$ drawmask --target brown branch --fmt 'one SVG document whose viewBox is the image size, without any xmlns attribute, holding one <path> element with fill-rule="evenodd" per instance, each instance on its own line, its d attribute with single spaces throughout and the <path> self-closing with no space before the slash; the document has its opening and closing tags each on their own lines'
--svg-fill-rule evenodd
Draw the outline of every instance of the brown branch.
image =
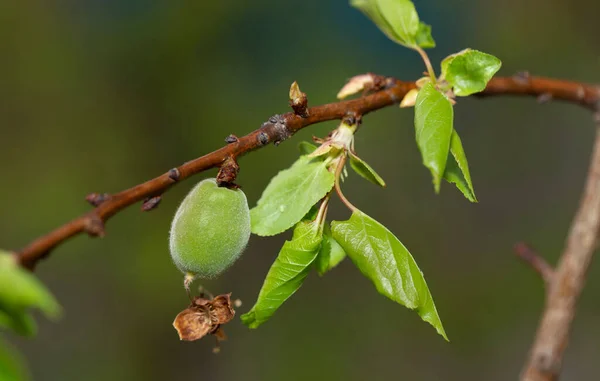
<svg viewBox="0 0 600 381">
<path fill-rule="evenodd" d="M 93 210 L 61 226 L 47 234 L 38 238 L 16 253 L 18 261 L 25 267 L 32 269 L 40 259 L 48 255 L 51 250 L 71 237 L 85 232 L 92 236 L 104 236 L 104 226 L 108 219 L 123 209 L 137 202 L 160 196 L 178 181 L 214 167 L 219 167 L 226 161 L 235 160 L 247 153 L 263 147 L 272 142 L 276 145 L 304 127 L 317 123 L 331 120 L 342 119 L 346 114 L 362 115 L 400 102 L 407 92 L 417 86 L 412 82 L 404 82 L 388 78 L 381 90 L 359 98 L 308 108 L 305 115 L 299 116 L 292 112 L 271 117 L 262 127 L 239 139 L 234 136 L 227 137 L 227 145 L 213 152 L 183 164 L 158 177 L 113 195 L 89 195 L 88 200 L 96 206 Z M 520 74 L 514 77 L 496 78 L 491 80 L 482 95 L 529 95 L 537 97 L 544 94 L 550 94 L 552 99 L 568 101 L 593 109 L 600 100 L 600 90 L 594 86 L 578 83 Z"/>
<path fill-rule="evenodd" d="M 551 285 L 554 275 L 554 269 L 531 247 L 525 243 L 521 242 L 515 245 L 514 248 L 515 254 L 522 260 L 530 265 L 542 278 L 547 286 Z"/>
<path fill-rule="evenodd" d="M 563 354 L 568 343 L 571 323 L 575 315 L 577 302 L 585 283 L 587 271 L 596 247 L 597 238 L 600 231 L 600 107 L 596 114 L 596 136 L 588 175 L 578 211 L 572 223 L 565 248 L 548 289 L 546 304 L 529 358 L 521 376 L 521 381 L 557 381 L 561 370 Z"/>
</svg>

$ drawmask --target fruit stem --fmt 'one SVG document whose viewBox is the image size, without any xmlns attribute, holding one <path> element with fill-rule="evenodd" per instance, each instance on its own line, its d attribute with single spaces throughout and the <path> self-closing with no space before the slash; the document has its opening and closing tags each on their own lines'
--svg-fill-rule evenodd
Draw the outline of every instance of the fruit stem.
<svg viewBox="0 0 600 381">
<path fill-rule="evenodd" d="M 186 272 L 184 276 L 184 287 L 188 296 L 191 301 L 193 301 L 193 298 L 191 294 L 190 287 L 191 283 L 195 280 L 196 276 L 193 274 L 189 272 Z"/>
</svg>

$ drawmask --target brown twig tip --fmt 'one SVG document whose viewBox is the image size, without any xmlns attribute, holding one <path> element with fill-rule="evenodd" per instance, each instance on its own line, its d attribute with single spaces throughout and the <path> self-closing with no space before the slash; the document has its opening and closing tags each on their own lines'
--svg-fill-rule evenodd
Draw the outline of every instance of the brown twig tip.
<svg viewBox="0 0 600 381">
<path fill-rule="evenodd" d="M 110 194 L 106 193 L 98 194 L 100 193 L 91 193 L 86 196 L 85 200 L 93 206 L 96 207 L 98 206 L 109 199 L 111 198 Z"/>
<path fill-rule="evenodd" d="M 142 204 L 141 209 L 143 211 L 149 211 L 155 209 L 160 203 L 162 199 L 161 196 L 153 196 L 155 197 L 150 197 L 145 199 Z"/>
<path fill-rule="evenodd" d="M 523 242 L 518 242 L 514 247 L 515 254 L 522 260 L 530 265 L 535 271 L 539 273 L 546 284 L 549 285 L 551 282 L 554 275 L 554 269 L 530 246 Z"/>
<path fill-rule="evenodd" d="M 94 237 L 105 237 L 105 232 L 104 223 L 101 218 L 94 214 L 85 219 L 84 226 L 84 230 L 89 236 Z"/>
<path fill-rule="evenodd" d="M 308 118 L 309 114 L 307 109 L 308 103 L 307 95 L 300 90 L 298 83 L 295 80 L 290 87 L 289 96 L 289 103 L 293 110 L 295 114 L 303 118 Z"/>
</svg>

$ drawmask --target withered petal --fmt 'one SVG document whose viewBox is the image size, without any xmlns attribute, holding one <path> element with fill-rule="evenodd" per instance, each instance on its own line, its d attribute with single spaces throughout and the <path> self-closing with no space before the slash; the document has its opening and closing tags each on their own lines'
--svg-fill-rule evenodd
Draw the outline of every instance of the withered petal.
<svg viewBox="0 0 600 381">
<path fill-rule="evenodd" d="M 173 326 L 177 331 L 181 340 L 188 341 L 195 341 L 207 335 L 213 328 L 209 314 L 207 309 L 193 308 L 187 308 L 178 314 L 173 322 Z"/>
<path fill-rule="evenodd" d="M 227 340 L 227 337 L 222 327 L 218 326 L 216 330 L 212 333 L 219 342 Z"/>
<path fill-rule="evenodd" d="M 228 293 L 230 294 L 219 295 L 213 299 L 212 304 L 211 317 L 219 324 L 223 324 L 227 323 L 233 319 L 235 315 L 235 311 L 232 305 L 230 297 L 232 293 Z"/>
</svg>

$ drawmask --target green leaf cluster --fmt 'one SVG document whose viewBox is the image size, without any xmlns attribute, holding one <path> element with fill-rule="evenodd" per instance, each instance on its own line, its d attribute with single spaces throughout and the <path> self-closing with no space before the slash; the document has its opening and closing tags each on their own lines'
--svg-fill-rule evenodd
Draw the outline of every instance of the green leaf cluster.
<svg viewBox="0 0 600 381">
<path fill-rule="evenodd" d="M 453 107 L 449 99 L 439 91 L 429 82 L 422 87 L 417 96 L 415 107 L 415 121 L 416 140 L 423 159 L 423 164 L 431 171 L 435 191 L 439 192 L 442 178 L 454 184 L 464 194 L 466 198 L 473 202 L 477 202 L 474 191 L 467 160 L 460 138 L 453 126 Z"/>
<path fill-rule="evenodd" d="M 60 306 L 53 296 L 37 278 L 31 273 L 21 267 L 16 263 L 12 254 L 0 251 L 0 327 L 9 328 L 19 334 L 27 336 L 33 336 L 36 332 L 36 326 L 34 321 L 29 312 L 30 308 L 37 308 L 43 312 L 48 318 L 55 319 L 60 316 L 61 310 Z"/>
<path fill-rule="evenodd" d="M 443 337 L 447 338 L 429 290 L 421 272 L 409 252 L 392 233 L 376 221 L 359 210 L 355 209 L 349 221 L 334 221 L 330 225 L 325 222 L 326 205 L 332 187 L 337 180 L 323 175 L 323 170 L 331 174 L 330 161 L 339 158 L 339 149 L 329 150 L 327 146 L 321 146 L 320 151 L 325 152 L 313 159 L 302 155 L 289 169 L 279 172 L 266 188 L 256 208 L 251 211 L 253 228 L 261 226 L 260 233 L 276 234 L 290 224 L 295 224 L 292 238 L 284 243 L 275 261 L 269 270 L 255 303 L 249 312 L 240 317 L 249 328 L 256 328 L 268 320 L 300 287 L 313 267 L 321 277 L 340 263 L 348 255 L 362 273 L 372 281 L 379 292 L 396 302 L 416 311 L 423 320 L 429 322 Z M 351 167 L 362 177 L 377 185 L 385 186 L 383 179 L 364 161 L 357 156 L 351 149 L 347 148 L 340 153 L 347 155 Z M 316 151 L 317 147 L 307 142 L 299 146 L 303 154 L 308 155 Z M 292 193 L 289 189 L 290 185 L 296 187 Z"/>
<path fill-rule="evenodd" d="M 0 249 L 0 328 L 9 329 L 20 335 L 33 336 L 37 330 L 35 322 L 30 313 L 30 309 L 37 308 L 49 318 L 56 319 L 61 315 L 61 307 L 52 295 L 34 275 L 17 264 L 13 255 Z M 0 339 L 0 380 L 13 381 L 23 381 L 29 379 L 28 374 L 19 355 L 6 343 Z"/>
<path fill-rule="evenodd" d="M 437 79 L 428 57 L 422 49 L 435 47 L 435 42 L 431 35 L 431 27 L 420 20 L 414 5 L 411 0 L 350 0 L 350 4 L 361 11 L 374 22 L 383 33 L 397 43 L 419 51 L 428 69 L 429 76 L 426 83 L 417 83 L 420 88 L 415 101 L 415 119 L 416 141 L 421 153 L 424 165 L 431 171 L 435 192 L 439 192 L 442 179 L 455 184 L 468 200 L 477 202 L 473 187 L 466 156 L 459 136 L 453 127 L 453 97 L 458 96 L 467 96 L 485 89 L 489 81 L 501 66 L 500 60 L 494 56 L 472 49 L 467 49 L 447 57 L 441 64 L 441 77 Z M 362 176 L 375 183 L 384 184 L 373 177 L 364 165 L 351 157 L 351 166 Z M 412 98 L 401 103 L 401 108 L 413 105 Z"/>
</svg>

